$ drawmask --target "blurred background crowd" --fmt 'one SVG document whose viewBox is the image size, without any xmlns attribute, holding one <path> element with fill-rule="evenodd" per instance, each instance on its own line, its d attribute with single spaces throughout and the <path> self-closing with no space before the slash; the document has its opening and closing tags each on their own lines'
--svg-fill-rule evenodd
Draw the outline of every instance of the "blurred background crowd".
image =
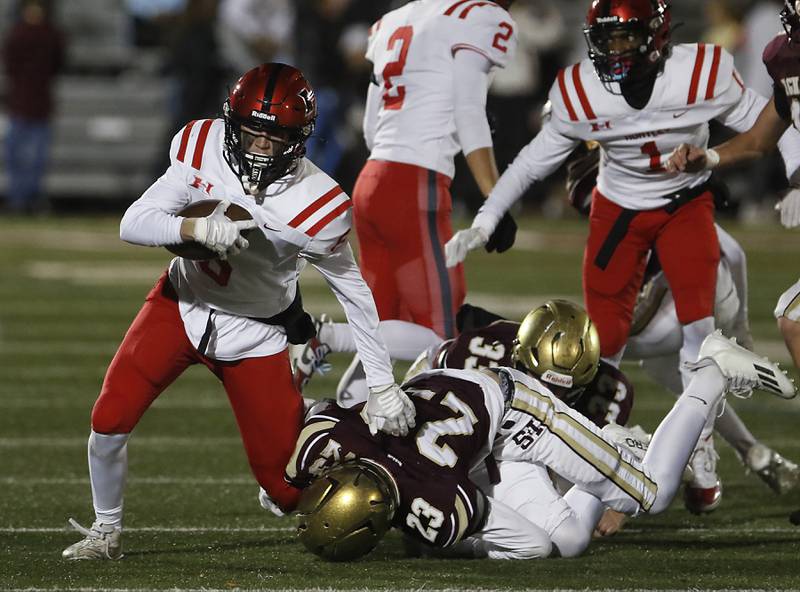
<svg viewBox="0 0 800 592">
<path fill-rule="evenodd" d="M 364 57 L 369 26 L 385 12 L 402 4 L 406 0 L 68 0 L 0 0 L 0 34 L 3 62 L 0 78 L 0 134 L 4 154 L 0 162 L 0 213 L 11 215 L 123 210 L 167 167 L 170 137 L 189 120 L 218 116 L 227 91 L 241 73 L 261 62 L 280 61 L 300 67 L 317 91 L 319 110 L 316 133 L 309 143 L 309 157 L 349 191 L 368 154 L 360 130 L 370 66 Z M 589 0 L 517 0 L 512 7 L 520 42 L 515 62 L 495 76 L 487 104 L 495 135 L 495 150 L 501 171 L 538 131 L 542 104 L 558 69 L 586 56 L 582 27 Z M 780 0 L 676 0 L 673 4 L 674 42 L 702 41 L 719 44 L 731 52 L 746 83 L 768 97 L 772 86 L 761 62 L 761 51 L 780 29 Z M 733 198 L 728 215 L 747 221 L 772 215 L 772 206 L 786 183 L 779 154 L 748 169 L 725 174 Z M 531 188 L 523 201 L 524 207 L 551 217 L 572 215 L 564 198 L 563 177 L 559 175 Z M 475 210 L 482 198 L 461 161 L 451 192 L 463 212 Z M 712 144 L 724 138 L 724 130 L 713 130 Z"/>
</svg>

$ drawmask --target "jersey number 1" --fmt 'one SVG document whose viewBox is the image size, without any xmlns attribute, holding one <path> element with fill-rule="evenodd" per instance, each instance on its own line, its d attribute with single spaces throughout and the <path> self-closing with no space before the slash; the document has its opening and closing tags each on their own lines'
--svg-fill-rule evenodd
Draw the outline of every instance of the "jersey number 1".
<svg viewBox="0 0 800 592">
<path fill-rule="evenodd" d="M 413 28 L 410 26 L 403 26 L 394 31 L 388 40 L 387 49 L 391 51 L 398 42 L 400 42 L 400 51 L 397 59 L 387 63 L 384 67 L 382 74 L 385 89 L 383 96 L 384 108 L 388 110 L 398 110 L 402 108 L 405 96 L 405 86 L 401 85 L 394 86 L 392 78 L 402 75 L 406 62 L 408 52 L 411 42 L 413 34 Z"/>
<path fill-rule="evenodd" d="M 642 145 L 641 150 L 642 153 L 650 157 L 650 161 L 649 172 L 663 172 L 665 169 L 661 162 L 661 154 L 657 146 L 655 141 L 651 141 Z"/>
</svg>

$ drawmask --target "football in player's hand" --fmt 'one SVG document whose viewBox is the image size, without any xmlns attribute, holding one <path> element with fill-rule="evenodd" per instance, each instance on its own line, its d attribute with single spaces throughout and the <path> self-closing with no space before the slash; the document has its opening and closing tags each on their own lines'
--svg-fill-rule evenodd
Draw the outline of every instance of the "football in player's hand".
<svg viewBox="0 0 800 592">
<path fill-rule="evenodd" d="M 195 241 L 187 241 L 176 244 L 166 245 L 167 249 L 174 254 L 187 259 L 196 260 L 203 260 L 216 259 L 219 255 L 210 249 Z M 209 199 L 191 203 L 179 211 L 176 215 L 188 218 L 200 218 L 209 216 L 221 201 L 214 199 Z M 233 221 L 252 220 L 251 214 L 241 206 L 231 203 L 225 212 L 225 216 Z M 250 230 L 244 230 L 241 234 L 246 238 Z"/>
</svg>

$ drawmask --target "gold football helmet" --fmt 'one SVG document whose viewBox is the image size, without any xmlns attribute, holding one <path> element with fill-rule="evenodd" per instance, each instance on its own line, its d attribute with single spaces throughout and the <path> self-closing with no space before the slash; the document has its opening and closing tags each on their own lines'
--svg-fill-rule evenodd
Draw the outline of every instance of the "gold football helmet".
<svg viewBox="0 0 800 592">
<path fill-rule="evenodd" d="M 373 550 L 390 528 L 399 499 L 399 492 L 392 476 L 382 466 L 366 459 L 358 459 L 333 467 L 311 483 L 302 494 L 297 507 L 298 523 L 297 530 L 298 538 L 308 550 L 328 560 L 335 561 L 348 561 L 357 559 Z"/>
<path fill-rule="evenodd" d="M 525 318 L 519 328 L 512 353 L 512 361 L 545 382 L 568 388 L 582 387 L 591 382 L 597 372 L 600 355 L 599 337 L 596 328 L 582 307 L 566 300 L 552 299 L 531 311 Z"/>
</svg>

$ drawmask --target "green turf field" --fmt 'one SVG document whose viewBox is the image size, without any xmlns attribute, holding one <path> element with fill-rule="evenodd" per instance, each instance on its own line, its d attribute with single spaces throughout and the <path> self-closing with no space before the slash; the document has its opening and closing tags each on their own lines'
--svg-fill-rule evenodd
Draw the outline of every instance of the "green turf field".
<svg viewBox="0 0 800 592">
<path fill-rule="evenodd" d="M 61 550 L 79 537 L 65 526 L 70 516 L 88 525 L 93 521 L 85 455 L 90 411 L 109 360 L 144 296 L 170 258 L 166 251 L 125 245 L 117 238 L 117 219 L 0 220 L 0 589 L 332 589 L 579 589 L 800 588 L 800 528 L 789 524 L 787 514 L 800 507 L 800 491 L 778 498 L 753 475 L 746 475 L 729 447 L 719 443 L 725 492 L 722 506 L 714 514 L 699 518 L 686 513 L 679 499 L 664 515 L 633 520 L 623 534 L 594 543 L 583 558 L 497 564 L 489 561 L 447 561 L 404 558 L 399 538 L 392 534 L 366 559 L 354 564 L 327 564 L 304 552 L 294 539 L 291 519 L 279 520 L 261 510 L 223 389 L 207 371 L 193 368 L 164 394 L 142 421 L 129 444 L 130 472 L 126 501 L 125 559 L 115 563 L 67 563 L 60 559 Z M 514 249 L 502 256 L 478 253 L 468 259 L 469 300 L 517 319 L 546 296 L 580 297 L 580 260 L 585 230 L 582 222 L 526 222 Z M 800 235 L 774 226 L 730 230 L 742 241 L 750 258 L 750 311 L 757 347 L 774 358 L 787 358 L 771 315 L 777 296 L 797 278 Z M 758 392 L 752 400 L 733 403 L 757 436 L 789 457 L 800 461 L 800 401 L 783 402 Z M 627 368 L 636 384 L 637 402 L 632 421 L 652 430 L 673 401 L 633 368 Z M 304 279 L 304 299 L 311 312 L 343 313 L 313 269 Z M 336 357 L 333 376 L 314 381 L 309 388 L 314 395 L 330 394 L 347 359 Z"/>
</svg>

